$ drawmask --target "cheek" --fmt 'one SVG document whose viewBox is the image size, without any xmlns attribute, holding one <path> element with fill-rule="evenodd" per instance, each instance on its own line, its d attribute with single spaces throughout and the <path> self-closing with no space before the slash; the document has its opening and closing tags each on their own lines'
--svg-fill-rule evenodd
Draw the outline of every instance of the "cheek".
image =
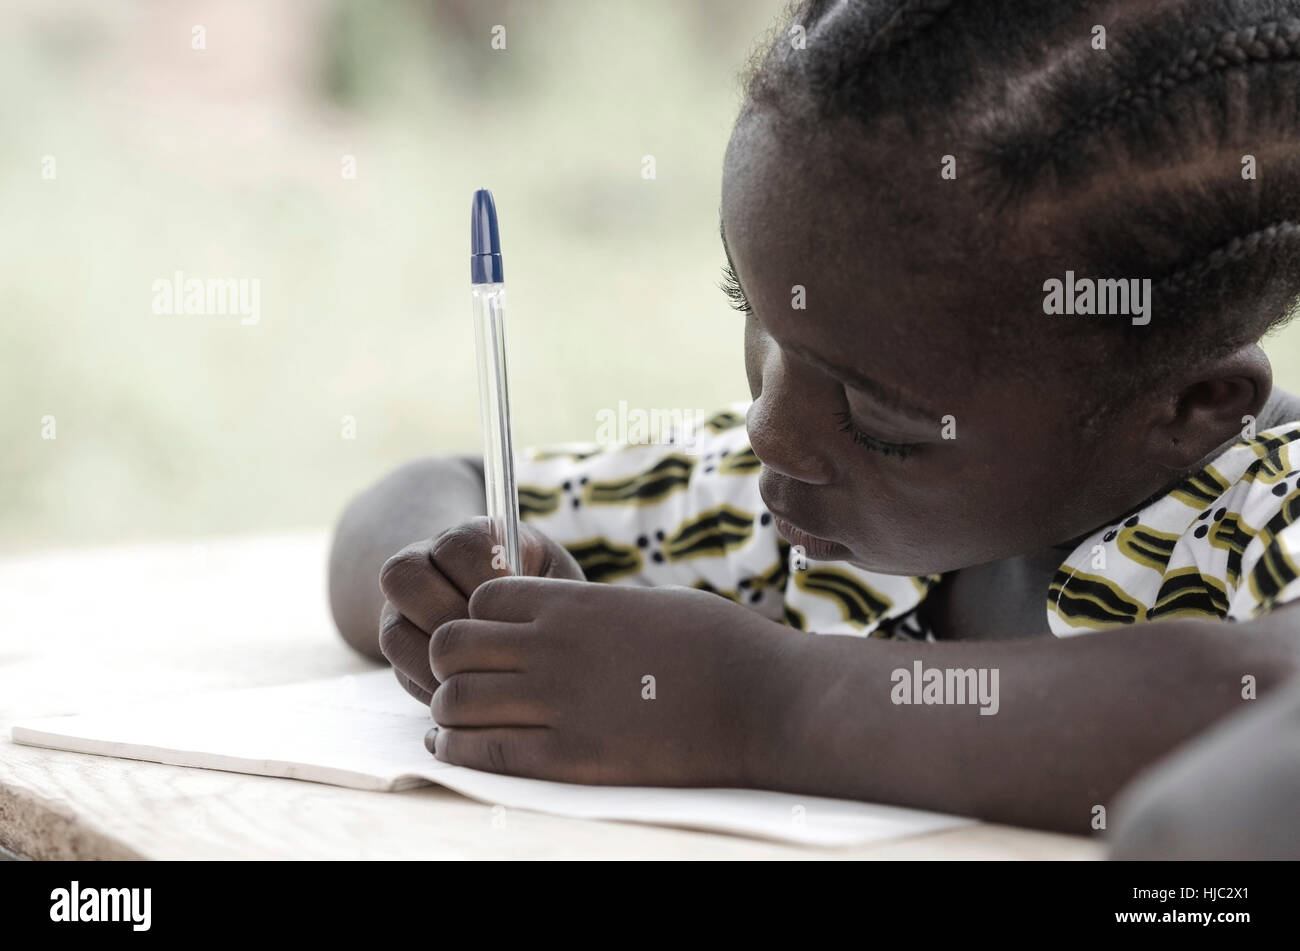
<svg viewBox="0 0 1300 951">
<path fill-rule="evenodd" d="M 859 567 L 890 574 L 921 575 L 951 571 L 1007 555 L 1014 545 L 1007 540 L 1023 534 L 1024 527 L 1000 516 L 998 507 L 1004 504 L 1004 491 L 973 491 L 950 483 L 950 474 L 909 467 L 905 476 L 881 478 L 867 491 L 860 491 L 844 515 L 844 523 L 853 525 L 853 538 L 850 544 L 859 558 Z"/>
<path fill-rule="evenodd" d="M 959 428 L 955 441 L 930 444 L 922 453 L 902 461 L 865 454 L 861 447 L 846 445 L 844 459 L 854 461 L 843 469 L 845 480 L 852 480 L 853 493 L 837 500 L 842 525 L 852 526 L 852 540 L 845 539 L 859 556 L 861 568 L 889 573 L 915 575 L 946 572 L 1040 548 L 1056 541 L 1059 500 L 1045 488 L 1044 460 L 1035 456 L 1036 465 L 1028 465 L 1020 446 L 1008 450 L 1009 436 Z M 1051 504 L 1043 504 L 1046 496 L 1052 496 Z"/>
<path fill-rule="evenodd" d="M 944 456 L 932 460 L 936 467 L 894 486 L 907 510 L 915 513 L 917 529 L 923 535 L 927 558 L 946 562 L 945 571 L 1037 551 L 1078 533 L 1070 525 L 1073 474 L 1076 469 L 1062 447 L 1049 445 L 1050 433 L 1025 433 L 999 427 L 998 431 L 982 432 L 958 429 L 958 439 L 934 450 Z"/>
</svg>

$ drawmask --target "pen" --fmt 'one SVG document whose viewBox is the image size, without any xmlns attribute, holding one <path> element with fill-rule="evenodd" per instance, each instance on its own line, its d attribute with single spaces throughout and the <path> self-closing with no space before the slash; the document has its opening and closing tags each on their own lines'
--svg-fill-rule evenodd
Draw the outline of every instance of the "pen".
<svg viewBox="0 0 1300 951">
<path fill-rule="evenodd" d="M 492 566 L 514 574 L 521 574 L 519 542 L 519 515 L 511 430 L 505 342 L 505 289 L 503 279 L 503 264 L 495 203 L 490 190 L 481 188 L 474 192 L 471 215 L 471 288 L 474 314 L 483 447 L 486 506 L 494 542 Z"/>
</svg>

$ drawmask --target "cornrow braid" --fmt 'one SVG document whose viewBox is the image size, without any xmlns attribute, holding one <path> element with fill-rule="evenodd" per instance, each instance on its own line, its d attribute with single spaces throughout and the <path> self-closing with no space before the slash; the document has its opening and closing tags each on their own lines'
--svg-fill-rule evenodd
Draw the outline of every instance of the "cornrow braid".
<svg viewBox="0 0 1300 951">
<path fill-rule="evenodd" d="M 1226 243 L 1212 250 L 1192 263 L 1158 280 L 1153 286 L 1158 289 L 1179 290 L 1190 289 L 1200 285 L 1208 274 L 1250 258 L 1264 251 L 1270 251 L 1300 237 L 1300 224 L 1288 220 L 1277 222 L 1244 235 L 1236 236 Z"/>
<path fill-rule="evenodd" d="M 1057 112 L 1065 111 L 1068 117 L 1054 130 L 1045 134 L 1020 129 L 984 151 L 984 164 L 995 166 L 1007 183 L 1019 183 L 1023 190 L 1042 181 L 1045 167 L 1059 176 L 1083 166 L 1089 157 L 1082 144 L 1124 121 L 1147 121 L 1158 109 L 1161 101 L 1176 90 L 1219 73 L 1261 65 L 1300 62 L 1300 18 L 1217 32 L 1198 28 L 1193 39 L 1196 44 L 1146 74 L 1123 78 L 1121 87 L 1095 104 L 1070 114 L 1069 92 L 1057 93 Z"/>
</svg>

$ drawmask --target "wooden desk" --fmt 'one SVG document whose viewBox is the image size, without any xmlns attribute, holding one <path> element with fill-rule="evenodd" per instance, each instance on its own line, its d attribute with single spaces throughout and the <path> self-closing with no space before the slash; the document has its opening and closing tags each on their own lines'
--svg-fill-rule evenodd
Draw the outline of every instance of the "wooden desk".
<svg viewBox="0 0 1300 951">
<path fill-rule="evenodd" d="M 84 711 L 106 705 L 228 687 L 267 685 L 370 670 L 372 665 L 349 650 L 332 629 L 324 594 L 326 535 L 316 534 L 129 546 L 0 559 L 0 848 L 36 859 L 435 858 L 1100 858 L 1101 846 L 1090 840 L 987 824 L 849 850 L 821 850 L 669 828 L 574 820 L 518 811 L 508 812 L 504 829 L 493 825 L 491 807 L 435 786 L 398 793 L 372 793 L 313 783 L 179 767 L 14 745 L 7 736 L 15 719 Z"/>
</svg>

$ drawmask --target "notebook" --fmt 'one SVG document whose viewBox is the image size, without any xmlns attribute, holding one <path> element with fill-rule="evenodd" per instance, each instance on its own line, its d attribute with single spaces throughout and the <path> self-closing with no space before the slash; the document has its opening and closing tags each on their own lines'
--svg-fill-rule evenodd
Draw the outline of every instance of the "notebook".
<svg viewBox="0 0 1300 951">
<path fill-rule="evenodd" d="M 387 669 L 362 674 L 284 685 L 197 694 L 115 710 L 26 720 L 11 725 L 11 737 L 16 743 L 116 757 L 325 783 L 387 793 L 435 783 L 489 804 L 577 818 L 671 825 L 823 847 L 855 846 L 958 827 L 974 820 L 891 806 L 758 790 L 577 785 L 490 773 L 440 762 L 425 750 L 422 739 L 432 724 L 428 709 L 410 697 Z"/>
</svg>

